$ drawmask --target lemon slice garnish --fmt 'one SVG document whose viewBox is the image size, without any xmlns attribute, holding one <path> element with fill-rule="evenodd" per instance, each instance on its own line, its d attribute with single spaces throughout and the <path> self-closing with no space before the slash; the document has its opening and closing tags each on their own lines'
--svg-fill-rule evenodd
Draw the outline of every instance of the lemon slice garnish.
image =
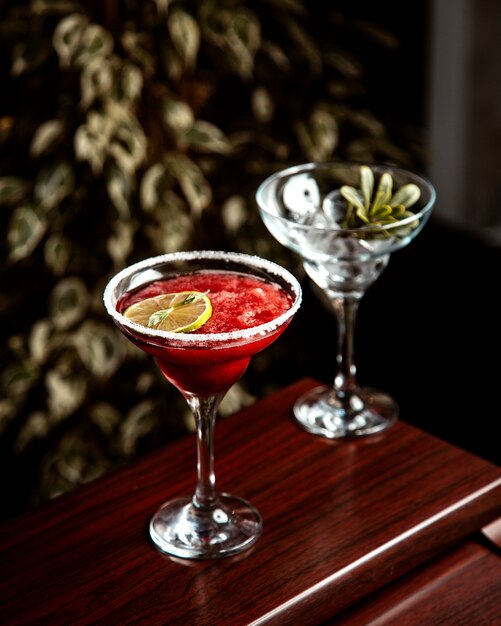
<svg viewBox="0 0 501 626">
<path fill-rule="evenodd" d="M 187 333 L 196 330 L 206 323 L 212 314 L 212 306 L 206 292 L 189 291 L 175 293 L 163 294 L 145 299 L 132 305 L 125 310 L 124 316 L 134 322 L 152 329 L 180 333 Z"/>
</svg>

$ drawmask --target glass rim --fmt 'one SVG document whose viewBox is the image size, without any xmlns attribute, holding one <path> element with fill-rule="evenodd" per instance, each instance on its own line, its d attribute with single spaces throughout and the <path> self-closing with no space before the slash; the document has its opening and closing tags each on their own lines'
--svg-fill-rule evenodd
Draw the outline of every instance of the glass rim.
<svg viewBox="0 0 501 626">
<path fill-rule="evenodd" d="M 297 228 L 312 231 L 316 230 L 320 232 L 335 232 L 341 235 L 354 233 L 371 234 L 378 232 L 389 232 L 395 229 L 399 229 L 413 223 L 417 219 L 423 219 L 432 209 L 436 200 L 436 191 L 431 182 L 423 176 L 403 167 L 382 162 L 350 160 L 332 160 L 320 162 L 305 162 L 287 167 L 279 170 L 270 175 L 261 182 L 256 190 L 255 197 L 260 211 L 273 218 L 277 218 Z M 274 183 L 283 179 L 292 178 L 294 175 L 314 170 L 320 170 L 335 166 L 361 166 L 365 165 L 382 173 L 385 171 L 396 172 L 409 177 L 416 183 L 427 189 L 430 197 L 420 211 L 404 219 L 391 224 L 379 225 L 370 224 L 351 228 L 331 227 L 323 225 L 312 225 L 302 224 L 293 221 L 284 216 L 269 210 L 268 205 L 264 198 L 265 193 Z"/>
<path fill-rule="evenodd" d="M 137 335 L 166 340 L 188 346 L 202 343 L 204 348 L 209 348 L 213 344 L 249 340 L 270 334 L 292 318 L 299 308 L 302 298 L 302 290 L 299 282 L 291 272 L 276 263 L 258 256 L 244 253 L 215 250 L 199 250 L 195 251 L 174 252 L 149 257 L 123 268 L 110 279 L 103 292 L 103 300 L 106 311 L 118 325 L 126 328 Z M 284 280 L 291 288 L 293 301 L 290 307 L 282 314 L 269 322 L 248 328 L 220 333 L 179 333 L 149 328 L 130 320 L 116 310 L 112 297 L 119 283 L 133 274 L 148 269 L 152 269 L 158 264 L 179 261 L 205 260 L 218 260 L 238 263 L 261 270 Z M 128 292 L 124 291 L 120 296 Z"/>
</svg>

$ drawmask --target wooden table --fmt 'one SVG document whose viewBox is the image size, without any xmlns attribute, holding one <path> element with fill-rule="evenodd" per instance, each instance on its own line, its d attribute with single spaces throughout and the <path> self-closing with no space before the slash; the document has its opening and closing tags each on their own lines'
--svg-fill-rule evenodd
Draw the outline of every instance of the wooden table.
<svg viewBox="0 0 501 626">
<path fill-rule="evenodd" d="M 185 437 L 127 467 L 66 494 L 0 527 L 0 625 L 60 624 L 232 626 L 267 624 L 307 625 L 330 624 L 435 624 L 431 615 L 452 615 L 459 609 L 462 621 L 437 622 L 495 626 L 500 621 L 501 553 L 478 530 L 501 517 L 501 469 L 400 421 L 384 435 L 337 444 L 306 433 L 291 420 L 294 398 L 317 383 L 306 378 L 231 417 L 219 420 L 216 429 L 216 471 L 219 489 L 250 499 L 264 518 L 264 533 L 254 548 L 238 556 L 217 561 L 185 561 L 164 556 L 153 547 L 146 533 L 149 517 L 164 500 L 193 492 L 195 479 L 195 444 L 193 436 Z"/>
</svg>

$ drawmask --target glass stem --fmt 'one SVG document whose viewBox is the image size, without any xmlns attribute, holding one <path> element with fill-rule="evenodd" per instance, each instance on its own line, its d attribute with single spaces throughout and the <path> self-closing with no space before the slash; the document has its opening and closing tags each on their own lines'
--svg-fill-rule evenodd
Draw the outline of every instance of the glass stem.
<svg viewBox="0 0 501 626">
<path fill-rule="evenodd" d="M 197 484 L 195 493 L 193 497 L 193 503 L 196 508 L 202 510 L 213 510 L 217 505 L 217 495 L 215 487 L 214 458 L 214 429 L 217 411 L 224 394 L 202 397 L 187 394 L 186 399 L 195 417 L 197 438 Z"/>
<path fill-rule="evenodd" d="M 334 384 L 334 389 L 339 395 L 354 392 L 358 389 L 356 377 L 356 367 L 354 359 L 354 334 L 356 317 L 360 298 L 351 296 L 346 296 L 341 298 L 333 298 L 332 303 L 337 322 L 338 338 L 336 361 L 337 369 Z"/>
</svg>

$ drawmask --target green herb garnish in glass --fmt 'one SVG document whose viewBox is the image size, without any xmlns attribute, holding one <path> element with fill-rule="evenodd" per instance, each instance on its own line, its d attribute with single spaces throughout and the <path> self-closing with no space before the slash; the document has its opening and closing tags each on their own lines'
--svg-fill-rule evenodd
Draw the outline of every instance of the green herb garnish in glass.
<svg viewBox="0 0 501 626">
<path fill-rule="evenodd" d="M 373 172 L 369 166 L 363 165 L 360 169 L 360 190 L 348 185 L 343 185 L 340 189 L 340 193 L 347 202 L 346 214 L 342 223 L 343 228 L 359 228 L 366 225 L 385 226 L 411 217 L 415 214 L 407 209 L 417 202 L 421 194 L 419 187 L 412 183 L 405 184 L 393 194 L 393 179 L 390 173 L 386 172 L 382 174 L 376 187 Z M 405 225 L 405 230 L 416 228 L 418 220 Z M 399 229 L 391 233 L 401 235 L 405 234 Z"/>
</svg>

